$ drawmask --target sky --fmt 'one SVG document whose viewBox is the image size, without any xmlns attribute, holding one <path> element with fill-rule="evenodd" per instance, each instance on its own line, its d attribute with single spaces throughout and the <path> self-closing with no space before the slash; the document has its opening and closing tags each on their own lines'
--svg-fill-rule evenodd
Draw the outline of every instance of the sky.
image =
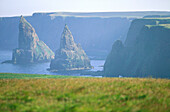
<svg viewBox="0 0 170 112">
<path fill-rule="evenodd" d="M 23 16 L 31 15 L 35 12 L 63 12 L 61 11 L 68 12 L 110 12 L 117 11 L 115 12 L 126 11 L 170 11 L 170 0 L 0 0 L 0 17 L 7 17 L 25 15 Z"/>
</svg>

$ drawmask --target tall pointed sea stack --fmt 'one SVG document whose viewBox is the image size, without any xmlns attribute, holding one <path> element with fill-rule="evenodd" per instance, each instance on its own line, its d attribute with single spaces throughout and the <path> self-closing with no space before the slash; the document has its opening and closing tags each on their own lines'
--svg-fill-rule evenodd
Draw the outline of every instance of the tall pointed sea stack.
<svg viewBox="0 0 170 112">
<path fill-rule="evenodd" d="M 80 44 L 76 44 L 74 41 L 73 37 L 67 25 L 65 25 L 64 31 L 63 31 L 60 43 L 60 48 L 56 51 L 55 55 L 55 59 L 52 60 L 50 66 L 50 70 L 55 71 L 72 70 L 78 70 L 89 69 L 91 68 L 90 61 L 88 57 L 84 51 L 81 47 Z"/>
<path fill-rule="evenodd" d="M 50 48 L 42 41 L 40 41 L 36 33 L 34 28 L 32 27 L 30 23 L 27 22 L 23 16 L 22 15 L 20 20 L 19 27 L 19 35 L 18 46 L 20 47 L 13 50 L 12 63 L 16 64 L 21 63 L 29 63 L 40 62 L 49 61 L 49 60 L 54 58 L 54 54 Z"/>
</svg>

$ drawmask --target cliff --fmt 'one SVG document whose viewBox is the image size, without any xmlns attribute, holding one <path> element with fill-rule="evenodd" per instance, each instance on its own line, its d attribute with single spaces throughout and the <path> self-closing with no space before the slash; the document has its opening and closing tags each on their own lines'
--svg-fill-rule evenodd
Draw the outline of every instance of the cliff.
<svg viewBox="0 0 170 112">
<path fill-rule="evenodd" d="M 104 70 L 107 75 L 108 76 L 112 76 L 112 74 L 117 74 L 114 76 L 120 76 L 118 75 L 122 74 L 122 66 L 125 60 L 124 61 L 125 57 L 125 52 L 124 54 L 125 48 L 122 42 L 123 41 L 118 40 L 113 44 L 112 49 L 108 56 L 107 57 L 107 58 L 104 65 Z"/>
<path fill-rule="evenodd" d="M 14 49 L 13 52 L 12 61 L 14 64 L 23 63 L 30 63 L 39 62 L 48 61 L 54 58 L 54 54 L 51 50 L 43 41 L 39 40 L 39 39 L 36 33 L 34 28 L 32 27 L 30 23 L 27 22 L 23 16 L 22 15 L 20 20 L 19 27 L 19 33 L 18 44 L 18 48 Z"/>
<path fill-rule="evenodd" d="M 169 70 L 170 64 L 170 43 L 170 37 L 169 39 L 170 33 L 170 19 L 138 19 L 133 21 L 129 30 L 127 38 L 125 42 L 125 45 L 121 45 L 123 47 L 119 47 L 120 45 L 115 43 L 114 44 L 112 49 L 108 57 L 104 66 L 105 77 L 106 76 L 117 76 L 122 75 L 120 76 L 137 77 L 146 77 L 150 76 L 155 77 L 162 77 L 170 78 L 169 73 L 170 75 L 170 68 Z"/>
<path fill-rule="evenodd" d="M 41 40 L 45 42 L 53 51 L 59 48 L 59 46 L 60 38 L 55 38 L 60 36 L 63 30 L 63 27 L 65 23 L 69 26 L 71 26 L 71 31 L 72 31 L 75 38 L 76 42 L 80 43 L 84 50 L 86 51 L 87 55 L 91 58 L 105 59 L 110 50 L 111 50 L 113 42 L 117 40 L 125 41 L 128 30 L 130 26 L 131 22 L 134 18 L 140 18 L 147 15 L 170 15 L 170 12 L 166 11 L 143 11 L 138 12 L 101 12 L 91 13 L 63 12 L 41 13 L 35 13 L 31 16 L 29 16 L 25 17 L 28 22 L 36 29 L 36 32 Z M 17 39 L 19 31 L 17 26 L 20 19 L 19 17 L 0 17 L 0 50 L 12 50 L 12 49 L 17 47 L 18 43 Z"/>
<path fill-rule="evenodd" d="M 76 42 L 80 43 L 82 47 L 90 58 L 100 58 L 105 59 L 105 58 L 110 50 L 113 42 L 118 39 L 124 41 L 130 25 L 132 19 L 134 18 L 118 17 L 103 18 L 101 17 L 75 17 L 71 16 L 67 17 L 61 15 L 57 16 L 50 15 L 46 14 L 33 14 L 33 16 L 28 16 L 24 18 L 36 29 L 36 32 L 39 37 L 39 39 L 46 43 L 47 47 L 48 46 L 54 51 L 60 47 L 60 37 L 62 33 L 65 23 L 69 26 L 71 26 L 70 29 L 72 32 L 76 41 Z M 0 50 L 12 50 L 12 49 L 17 47 L 18 45 L 18 40 L 17 42 L 19 30 L 18 27 L 18 23 L 21 19 L 18 17 L 2 17 L 4 18 L 0 18 Z M 106 14 L 104 13 L 105 14 L 100 14 L 102 15 Z"/>
<path fill-rule="evenodd" d="M 50 69 L 50 70 L 54 71 L 58 71 L 73 70 L 78 70 L 89 69 L 91 68 L 90 61 L 86 54 L 80 45 L 81 44 L 76 44 L 74 41 L 73 37 L 67 25 L 65 25 L 65 27 L 61 37 L 60 44 L 60 48 L 56 51 L 55 55 L 55 59 L 51 60 Z"/>
</svg>

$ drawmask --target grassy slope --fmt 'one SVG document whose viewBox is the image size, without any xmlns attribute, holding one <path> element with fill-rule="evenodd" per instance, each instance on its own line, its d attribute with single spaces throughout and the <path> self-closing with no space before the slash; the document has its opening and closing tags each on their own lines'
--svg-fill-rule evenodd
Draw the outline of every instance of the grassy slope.
<svg viewBox="0 0 170 112">
<path fill-rule="evenodd" d="M 170 29 L 170 23 L 169 25 L 170 21 L 170 17 L 166 18 L 142 18 L 145 19 L 150 19 L 157 20 L 158 24 L 157 22 L 157 25 L 144 25 L 148 27 L 149 27 L 149 28 L 158 26 L 162 26 L 166 28 Z M 163 23 L 159 24 L 161 22 L 159 21 L 163 21 L 161 20 L 166 20 L 167 23 L 161 24 Z"/>
<path fill-rule="evenodd" d="M 27 75 L 32 77 L 29 79 L 0 79 L 0 110 L 3 111 L 39 111 L 44 112 L 42 111 L 67 112 L 74 112 L 78 111 L 81 112 L 85 112 L 106 111 L 104 112 L 118 111 L 120 112 L 125 111 L 144 112 L 142 111 L 163 112 L 170 111 L 170 80 L 166 79 L 153 79 L 121 78 L 70 78 L 52 77 L 58 79 L 50 79 L 44 75 L 46 79 L 31 79 L 34 77 L 31 75 Z M 18 74 L 12 74 L 16 76 Z M 40 75 L 35 75 L 36 77 Z"/>
<path fill-rule="evenodd" d="M 165 28 L 170 29 L 170 24 L 160 24 L 156 25 L 144 25 L 150 28 L 153 27 L 161 26 Z"/>
</svg>

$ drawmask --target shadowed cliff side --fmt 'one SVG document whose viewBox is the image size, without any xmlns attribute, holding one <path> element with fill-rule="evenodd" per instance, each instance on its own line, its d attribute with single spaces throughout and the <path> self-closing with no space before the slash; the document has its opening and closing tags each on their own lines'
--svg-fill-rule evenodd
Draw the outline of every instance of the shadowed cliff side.
<svg viewBox="0 0 170 112">
<path fill-rule="evenodd" d="M 52 51 L 43 41 L 39 40 L 39 39 L 36 33 L 34 28 L 27 22 L 23 16 L 21 16 L 19 26 L 19 32 L 18 47 L 20 47 L 13 50 L 12 63 L 16 64 L 21 63 L 31 63 L 38 62 L 49 61 L 54 58 L 54 53 Z"/>
<path fill-rule="evenodd" d="M 80 44 L 76 44 L 74 41 L 73 37 L 67 25 L 65 25 L 65 27 L 61 37 L 60 44 L 60 48 L 56 51 L 55 55 L 55 59 L 52 60 L 50 66 L 50 70 L 54 71 L 69 70 L 76 70 L 89 69 L 91 68 L 90 61 L 83 49 L 81 48 Z"/>
<path fill-rule="evenodd" d="M 131 26 L 129 30 L 127 40 L 125 41 L 125 45 L 121 44 L 121 42 L 115 42 L 111 51 L 107 58 L 106 62 L 104 66 L 104 70 L 105 76 L 117 76 L 122 75 L 120 76 L 137 77 L 149 77 L 147 76 L 166 78 L 170 78 L 170 51 L 170 19 L 138 19 L 133 21 Z"/>
</svg>

